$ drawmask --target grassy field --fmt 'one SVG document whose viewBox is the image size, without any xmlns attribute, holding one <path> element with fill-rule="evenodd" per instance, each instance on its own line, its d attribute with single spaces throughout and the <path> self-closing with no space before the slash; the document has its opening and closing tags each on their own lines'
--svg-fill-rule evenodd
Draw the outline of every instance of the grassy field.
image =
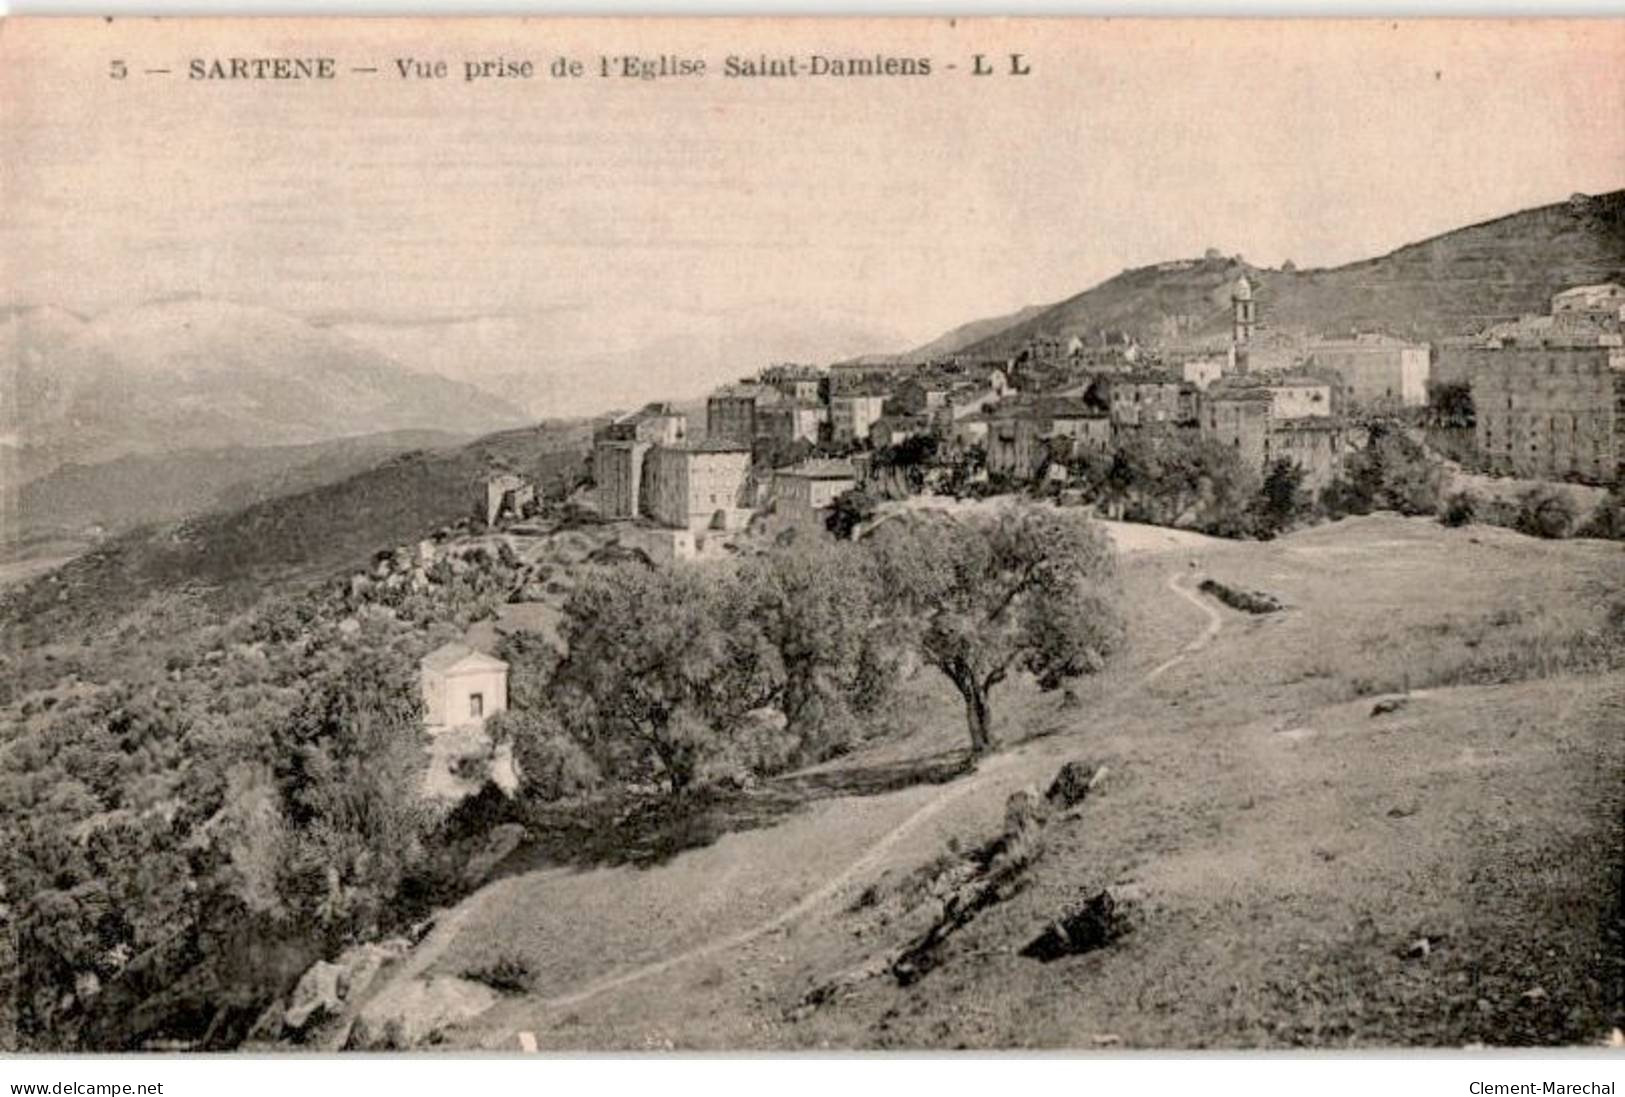
<svg viewBox="0 0 1625 1097">
<path fill-rule="evenodd" d="M 1305 531 L 1265 545 L 1182 540 L 1129 556 L 1123 575 L 1136 646 L 1115 668 L 1081 688 L 1077 706 L 1019 684 L 995 699 L 1005 749 L 964 775 L 956 767 L 965 732 L 957 696 L 927 671 L 911 682 L 894 740 L 759 791 L 729 833 L 634 863 L 603 855 L 536 857 L 469 899 L 426 942 L 411 971 L 452 977 L 512 958 L 531 970 L 534 984 L 448 1034 L 449 1045 L 513 1049 L 524 1032 L 546 1048 L 1264 1047 L 1594 1043 L 1621 1021 L 1620 895 L 1625 791 L 1625 676 L 1601 640 L 1610 603 L 1625 593 L 1625 552 L 1600 542 L 1539 542 L 1499 529 L 1447 530 L 1427 520 L 1375 516 Z M 1020 891 L 979 916 L 944 946 L 939 968 L 904 988 L 883 967 L 941 911 L 929 883 L 999 833 L 1009 793 L 1047 780 L 1069 758 L 1108 766 L 1106 781 L 1075 819 L 1055 822 Z M 1132 932 L 1111 947 L 1046 963 L 1019 954 L 1046 925 L 1104 886 L 1133 897 Z M 1278 596 L 1285 612 L 1255 617 L 1182 595 L 1203 576 Z M 1187 651 L 1216 613 L 1222 626 L 1209 644 Z M 1402 702 L 1374 715 L 1376 700 Z"/>
</svg>

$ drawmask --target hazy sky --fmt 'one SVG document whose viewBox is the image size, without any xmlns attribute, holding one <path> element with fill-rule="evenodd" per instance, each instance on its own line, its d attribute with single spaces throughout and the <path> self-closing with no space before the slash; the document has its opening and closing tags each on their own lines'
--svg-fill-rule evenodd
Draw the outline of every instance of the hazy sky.
<svg viewBox="0 0 1625 1097">
<path fill-rule="evenodd" d="M 141 20 L 4 27 L 0 71 L 0 259 L 5 299 L 96 312 L 180 293 L 229 298 L 364 326 L 450 318 L 499 320 L 493 355 L 579 357 L 595 343 L 624 348 L 753 327 L 806 332 L 812 347 L 877 336 L 903 347 L 970 319 L 1070 295 L 1126 267 L 1218 248 L 1264 264 L 1333 265 L 1518 208 L 1625 186 L 1625 25 L 1534 23 L 915 22 L 653 23 L 183 24 Z M 584 59 L 635 51 L 703 57 L 714 74 L 700 80 L 461 80 L 464 58 Z M 715 76 L 727 54 L 930 56 L 937 74 L 928 78 L 745 80 Z M 331 54 L 343 75 L 331 83 L 187 81 L 188 58 Z M 1032 76 L 976 78 L 965 74 L 974 52 L 1026 54 Z M 447 60 L 450 80 L 402 82 L 391 62 L 405 56 Z M 122 82 L 106 75 L 116 57 L 136 73 Z"/>
</svg>

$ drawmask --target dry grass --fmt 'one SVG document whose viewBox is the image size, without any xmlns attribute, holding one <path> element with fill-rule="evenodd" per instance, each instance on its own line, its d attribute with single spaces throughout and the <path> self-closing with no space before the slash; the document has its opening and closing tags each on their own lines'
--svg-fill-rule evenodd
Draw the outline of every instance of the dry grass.
<svg viewBox="0 0 1625 1097">
<path fill-rule="evenodd" d="M 966 777 L 863 795 L 823 795 L 771 826 L 727 836 L 651 868 L 529 873 L 487 888 L 437 968 L 456 973 L 516 953 L 538 974 L 537 995 L 553 995 L 764 923 L 843 870 L 925 805 L 943 801 L 846 890 L 764 935 L 555 1010 L 538 997 L 511 997 L 452 1037 L 453 1045 L 509 1048 L 518 1029 L 550 1048 L 1075 1047 L 1352 1046 L 1591 1042 L 1622 1021 L 1618 895 L 1625 799 L 1625 672 L 1598 673 L 1579 637 L 1601 628 L 1609 598 L 1625 586 L 1625 553 L 1600 543 L 1535 541 L 1503 530 L 1447 530 L 1430 521 L 1374 517 L 1306 531 L 1266 545 L 1219 545 L 1127 561 L 1123 576 L 1137 645 L 1117 667 L 1085 687 L 1080 709 L 1020 684 L 994 698 L 1006 749 Z M 943 947 L 940 966 L 906 989 L 885 978 L 862 979 L 808 1011 L 795 1008 L 840 973 L 881 969 L 936 908 L 934 889 L 1001 828 L 1005 798 L 1074 758 L 1108 766 L 1111 774 L 1077 819 L 1052 825 L 1027 889 L 986 912 Z M 1042 965 L 1019 952 L 1050 920 L 1101 888 L 1126 886 L 1142 895 L 1136 931 L 1112 947 Z M 953 691 L 923 671 L 899 715 L 899 736 L 820 770 L 902 765 L 958 748 L 966 733 Z M 1166 589 L 1172 573 L 1213 577 L 1280 596 L 1288 610 L 1260 618 L 1225 610 L 1225 628 L 1209 648 L 1145 684 L 1142 676 L 1198 632 L 1201 614 Z M 1418 691 L 1398 711 L 1374 717 L 1369 693 L 1403 689 Z"/>
</svg>

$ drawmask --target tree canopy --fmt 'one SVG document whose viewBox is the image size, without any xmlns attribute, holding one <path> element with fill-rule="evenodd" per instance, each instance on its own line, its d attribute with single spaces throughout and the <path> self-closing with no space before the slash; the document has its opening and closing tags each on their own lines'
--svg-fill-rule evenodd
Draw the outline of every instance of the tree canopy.
<svg viewBox="0 0 1625 1097">
<path fill-rule="evenodd" d="M 913 514 L 880 525 L 867 540 L 888 604 L 924 661 L 946 676 L 964 698 L 971 749 L 981 754 L 994 747 L 990 693 L 1015 672 L 1029 672 L 1044 690 L 1098 670 L 1124 640 L 1124 626 L 1116 605 L 1113 549 L 1104 534 L 1084 517 L 1026 503 L 999 511 L 995 516 L 953 519 Z"/>
</svg>

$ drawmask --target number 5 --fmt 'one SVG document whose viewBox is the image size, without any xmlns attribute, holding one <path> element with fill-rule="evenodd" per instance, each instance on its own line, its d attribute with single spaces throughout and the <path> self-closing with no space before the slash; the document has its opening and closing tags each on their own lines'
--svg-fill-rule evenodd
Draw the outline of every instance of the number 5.
<svg viewBox="0 0 1625 1097">
<path fill-rule="evenodd" d="M 110 78 L 117 80 L 122 80 L 126 78 L 127 74 L 126 62 L 120 60 L 113 60 L 110 64 Z"/>
</svg>

